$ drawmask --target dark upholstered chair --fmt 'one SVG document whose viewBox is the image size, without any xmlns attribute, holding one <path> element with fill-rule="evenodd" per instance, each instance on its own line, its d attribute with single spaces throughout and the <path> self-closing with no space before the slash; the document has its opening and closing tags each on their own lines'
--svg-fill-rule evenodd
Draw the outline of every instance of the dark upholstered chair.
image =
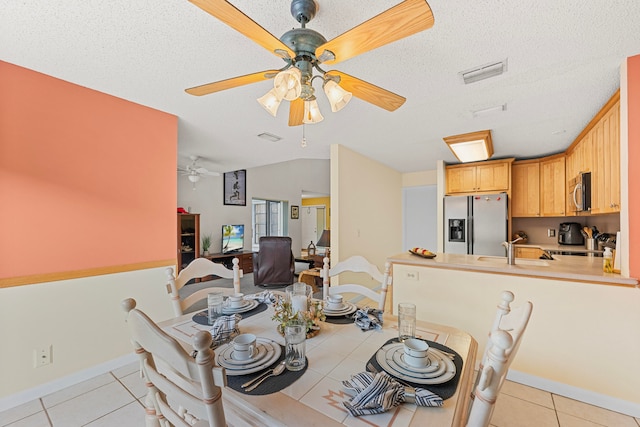
<svg viewBox="0 0 640 427">
<path fill-rule="evenodd" d="M 257 255 L 253 257 L 253 265 L 254 285 L 261 286 L 284 286 L 293 284 L 295 279 L 294 273 L 295 269 L 294 257 L 291 249 L 292 242 L 290 237 L 284 237 L 266 236 L 259 239 L 259 250 Z"/>
</svg>

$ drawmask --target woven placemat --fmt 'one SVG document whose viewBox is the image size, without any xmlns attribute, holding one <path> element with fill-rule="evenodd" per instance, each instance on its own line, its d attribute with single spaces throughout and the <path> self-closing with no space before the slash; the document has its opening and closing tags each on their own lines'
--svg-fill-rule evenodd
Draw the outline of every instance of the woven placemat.
<svg viewBox="0 0 640 427">
<path fill-rule="evenodd" d="M 292 384 L 302 376 L 306 372 L 308 365 L 308 360 L 307 358 L 305 366 L 302 370 L 296 371 L 285 370 L 282 374 L 274 377 L 270 377 L 252 391 L 247 392 L 240 386 L 248 381 L 257 377 L 265 371 L 274 367 L 285 359 L 285 347 L 281 345 L 282 350 L 280 358 L 266 369 L 255 373 L 245 375 L 231 376 L 227 375 L 227 386 L 237 391 L 247 395 L 266 395 L 278 392 Z"/>
<path fill-rule="evenodd" d="M 208 311 L 204 310 L 195 314 L 192 318 L 193 321 L 198 324 L 211 326 L 208 322 Z M 263 303 L 260 303 L 253 309 L 243 313 L 239 313 L 243 318 L 247 318 L 262 312 L 268 308 L 267 304 Z"/>
<path fill-rule="evenodd" d="M 404 379 L 399 379 L 401 382 L 406 383 L 416 388 L 422 388 L 430 391 L 438 395 L 444 400 L 448 399 L 455 394 L 462 369 L 463 361 L 460 355 L 450 348 L 439 343 L 427 340 L 424 340 L 433 348 L 454 354 L 454 358 L 453 361 L 456 368 L 455 376 L 447 382 L 440 384 L 425 384 L 415 383 Z M 377 350 L 366 364 L 373 364 L 377 371 L 383 371 L 376 359 Z M 389 344 L 400 342 L 398 338 L 394 338 L 387 341 L 382 347 Z M 392 373 L 387 372 L 390 376 L 395 377 Z"/>
</svg>

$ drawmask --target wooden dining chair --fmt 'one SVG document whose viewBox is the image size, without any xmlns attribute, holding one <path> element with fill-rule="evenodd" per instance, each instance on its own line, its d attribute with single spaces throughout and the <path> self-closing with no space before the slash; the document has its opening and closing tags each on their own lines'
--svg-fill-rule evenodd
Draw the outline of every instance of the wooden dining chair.
<svg viewBox="0 0 640 427">
<path fill-rule="evenodd" d="M 230 295 L 234 293 L 240 293 L 240 280 L 243 271 L 239 269 L 239 260 L 233 257 L 233 268 L 229 269 L 219 263 L 215 263 L 205 258 L 196 258 L 175 277 L 173 268 L 169 266 L 166 270 L 168 283 L 167 286 L 167 291 L 170 296 L 175 317 L 177 317 L 181 315 L 196 302 L 207 299 L 207 295 L 214 290 L 222 291 L 226 295 Z M 204 278 L 211 275 L 233 280 L 233 289 L 212 286 L 201 289 L 193 293 L 182 299 L 180 298 L 179 291 L 191 280 Z"/>
<path fill-rule="evenodd" d="M 225 369 L 214 365 L 214 353 L 210 348 L 212 341 L 211 333 L 202 330 L 195 334 L 193 344 L 197 352 L 195 359 L 189 355 L 175 339 L 165 333 L 144 313 L 136 308 L 136 301 L 130 298 L 122 301 L 122 307 L 127 314 L 126 322 L 131 338 L 135 353 L 139 356 L 142 374 L 147 387 L 145 427 L 190 427 L 194 426 L 225 427 L 226 423 L 222 400 L 222 387 L 226 386 Z"/>
<path fill-rule="evenodd" d="M 388 287 L 391 283 L 392 279 L 390 275 L 390 263 L 386 261 L 385 265 L 384 274 L 380 272 L 378 268 L 362 256 L 355 255 L 329 268 L 329 258 L 325 257 L 322 275 L 323 281 L 323 298 L 326 300 L 329 295 L 337 294 L 354 293 L 362 295 L 372 300 L 376 303 L 379 310 L 384 310 Z M 338 285 L 330 285 L 331 279 L 345 273 L 365 273 L 377 283 L 372 287 L 368 287 L 360 284 L 350 283 L 346 283 Z"/>
<path fill-rule="evenodd" d="M 501 300 L 499 304 L 479 368 L 475 386 L 472 392 L 472 401 L 468 418 L 467 427 L 484 427 L 488 426 L 496 403 L 497 397 L 506 377 L 509 367 L 517 352 L 532 313 L 532 303 L 528 301 L 521 306 L 512 309 L 511 304 L 514 300 L 514 293 L 505 290 L 501 295 Z"/>
</svg>

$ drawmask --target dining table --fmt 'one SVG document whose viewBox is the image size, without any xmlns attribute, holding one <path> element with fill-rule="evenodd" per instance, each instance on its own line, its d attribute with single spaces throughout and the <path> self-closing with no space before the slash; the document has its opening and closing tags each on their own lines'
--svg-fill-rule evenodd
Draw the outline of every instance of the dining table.
<svg viewBox="0 0 640 427">
<path fill-rule="evenodd" d="M 295 381 L 280 390 L 269 391 L 269 382 L 278 378 L 269 378 L 251 394 L 229 384 L 236 379 L 227 375 L 228 384 L 223 389 L 223 403 L 227 420 L 234 425 L 289 426 L 407 426 L 464 426 L 469 410 L 477 349 L 477 342 L 470 334 L 453 327 L 417 320 L 416 325 L 416 336 L 458 355 L 456 382 L 442 406 L 436 407 L 419 406 L 407 401 L 380 414 L 357 416 L 350 415 L 343 403 L 352 398 L 343 385 L 351 376 L 371 369 L 371 361 L 384 345 L 398 338 L 398 318 L 388 313 L 383 314 L 382 328 L 363 331 L 351 320 L 336 321 L 332 318 L 319 322 L 320 330 L 313 336 L 306 339 L 306 351 L 307 365 L 304 371 L 296 373 Z M 274 309 L 271 304 L 254 313 L 246 313 L 237 325 L 240 333 L 250 333 L 267 342 L 272 341 L 284 346 L 284 339 L 277 329 L 278 324 L 273 320 Z M 159 326 L 182 345 L 189 352 L 193 351 L 192 343 L 194 334 L 201 330 L 210 330 L 211 326 L 197 319 L 198 313 L 189 313 L 161 322 Z M 224 344 L 214 349 L 217 359 L 225 348 Z M 259 375 L 259 371 L 243 377 L 250 378 Z"/>
</svg>

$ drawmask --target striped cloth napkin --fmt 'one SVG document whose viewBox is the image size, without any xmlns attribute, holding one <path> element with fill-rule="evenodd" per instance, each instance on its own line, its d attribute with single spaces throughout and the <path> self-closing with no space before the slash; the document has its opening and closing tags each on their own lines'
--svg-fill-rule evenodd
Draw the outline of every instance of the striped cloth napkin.
<svg viewBox="0 0 640 427">
<path fill-rule="evenodd" d="M 265 291 L 260 292 L 258 293 L 245 295 L 244 298 L 246 300 L 256 300 L 260 303 L 272 304 L 276 302 L 276 298 L 273 292 L 265 290 Z"/>
<path fill-rule="evenodd" d="M 363 331 L 372 330 L 382 330 L 383 322 L 383 310 L 374 309 L 369 307 L 366 307 L 362 309 L 358 309 L 354 315 L 355 320 L 355 324 Z"/>
<path fill-rule="evenodd" d="M 356 394 L 350 401 L 343 402 L 343 404 L 352 416 L 356 416 L 376 414 L 385 412 L 392 408 L 397 406 L 405 401 L 405 386 L 394 380 L 391 376 L 384 372 L 380 372 L 376 374 L 365 372 L 354 375 L 351 379 L 342 382 L 343 386 Z M 443 406 L 443 399 L 439 396 L 423 388 L 415 388 L 415 403 L 420 406 Z"/>
</svg>

